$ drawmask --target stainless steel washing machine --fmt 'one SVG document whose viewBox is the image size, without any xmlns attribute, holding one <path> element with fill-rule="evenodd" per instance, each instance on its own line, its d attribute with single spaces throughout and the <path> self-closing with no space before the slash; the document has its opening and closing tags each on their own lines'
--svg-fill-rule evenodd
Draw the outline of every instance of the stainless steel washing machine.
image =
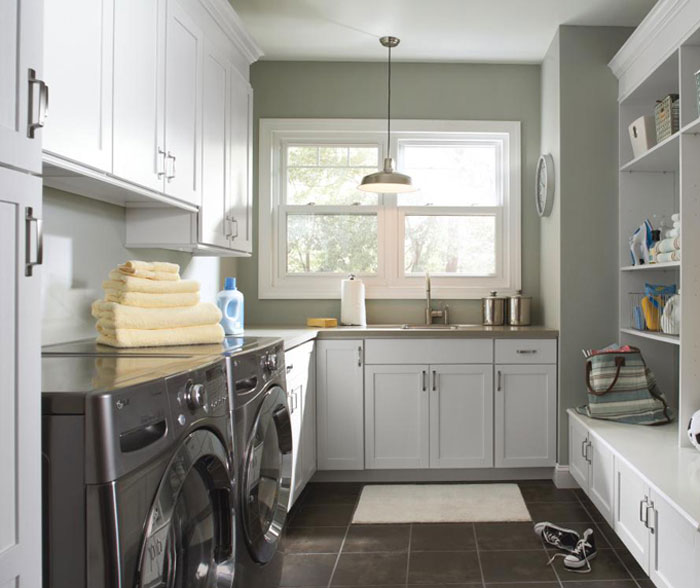
<svg viewBox="0 0 700 588">
<path fill-rule="evenodd" d="M 45 539 L 45 584 L 52 588 L 171 588 L 229 588 L 234 584 L 236 565 L 236 532 L 234 466 L 225 360 L 219 356 L 106 357 L 53 355 L 42 358 Z"/>
<path fill-rule="evenodd" d="M 279 548 L 287 516 L 292 472 L 292 432 L 285 388 L 284 348 L 281 340 L 259 340 L 257 346 L 244 352 L 228 356 L 230 384 L 233 397 L 233 423 L 238 473 L 238 546 L 236 568 L 237 585 L 241 588 L 277 588 L 280 584 L 283 554 Z"/>
</svg>

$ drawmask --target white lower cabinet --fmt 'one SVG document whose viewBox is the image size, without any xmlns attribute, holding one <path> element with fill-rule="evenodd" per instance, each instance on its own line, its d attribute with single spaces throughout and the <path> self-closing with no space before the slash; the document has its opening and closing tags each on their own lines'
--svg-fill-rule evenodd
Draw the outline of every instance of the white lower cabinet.
<svg viewBox="0 0 700 588">
<path fill-rule="evenodd" d="M 609 523 L 613 525 L 614 473 L 614 454 L 610 448 L 593 435 L 578 421 L 571 419 L 569 423 L 569 468 L 572 475 L 594 504 Z"/>
<path fill-rule="evenodd" d="M 430 468 L 476 468 L 493 466 L 493 371 L 491 365 L 441 365 L 430 367 Z"/>
<path fill-rule="evenodd" d="M 365 466 L 364 459 L 364 413 L 363 409 L 364 355 L 364 340 L 322 340 L 317 342 L 317 457 L 319 470 L 363 470 Z"/>
<path fill-rule="evenodd" d="M 285 353 L 287 398 L 291 419 L 293 450 L 292 491 L 290 495 L 289 509 L 293 505 L 316 470 L 316 432 L 315 405 L 316 401 L 315 386 L 314 342 L 309 342 Z"/>
<path fill-rule="evenodd" d="M 365 469 L 414 469 L 427 468 L 429 464 L 429 420 L 428 365 L 372 365 L 365 368 Z"/>
<path fill-rule="evenodd" d="M 698 557 L 700 546 L 697 529 L 671 505 L 635 471 L 623 459 L 615 459 L 615 531 L 643 569 L 650 577 L 656 586 L 671 588 L 698 588 Z"/>
<path fill-rule="evenodd" d="M 515 364 L 511 365 L 496 365 L 495 412 L 495 467 L 553 467 L 556 461 L 557 393 L 556 379 L 557 369 L 555 364 L 547 365 L 532 365 Z"/>
</svg>

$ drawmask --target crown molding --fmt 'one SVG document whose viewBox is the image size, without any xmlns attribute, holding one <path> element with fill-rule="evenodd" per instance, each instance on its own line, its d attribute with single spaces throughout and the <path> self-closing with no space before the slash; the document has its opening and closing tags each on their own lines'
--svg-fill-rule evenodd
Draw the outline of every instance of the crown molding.
<svg viewBox="0 0 700 588">
<path fill-rule="evenodd" d="M 250 65 L 260 59 L 264 53 L 247 31 L 241 19 L 231 5 L 228 0 L 199 0 L 201 4 L 218 24 L 224 32 L 232 41 L 245 57 Z"/>
<path fill-rule="evenodd" d="M 659 0 L 643 20 L 609 63 L 609 67 L 618 79 L 623 75 L 661 33 L 666 26 L 670 23 L 690 0 Z M 677 45 L 674 40 L 673 47 Z"/>
</svg>

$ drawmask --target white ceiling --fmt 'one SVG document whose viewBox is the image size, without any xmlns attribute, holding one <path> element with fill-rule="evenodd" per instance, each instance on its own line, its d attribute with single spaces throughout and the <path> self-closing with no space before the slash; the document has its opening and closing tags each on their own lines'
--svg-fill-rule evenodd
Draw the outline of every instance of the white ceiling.
<svg viewBox="0 0 700 588">
<path fill-rule="evenodd" d="M 560 24 L 579 25 L 637 26 L 656 0 L 231 0 L 234 7 L 265 54 L 264 60 L 380 61 L 386 59 L 386 52 L 377 41 L 378 37 L 389 34 L 401 37 L 401 43 L 392 55 L 398 61 L 478 62 L 535 63 L 541 61 Z"/>
</svg>

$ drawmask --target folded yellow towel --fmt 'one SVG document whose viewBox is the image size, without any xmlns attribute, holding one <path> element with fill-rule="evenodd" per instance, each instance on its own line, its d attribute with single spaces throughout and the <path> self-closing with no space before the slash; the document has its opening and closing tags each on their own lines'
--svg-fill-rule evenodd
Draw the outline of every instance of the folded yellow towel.
<svg viewBox="0 0 700 588">
<path fill-rule="evenodd" d="M 166 262 L 149 262 L 134 260 L 130 260 L 119 266 L 119 269 L 125 273 L 133 274 L 135 271 L 139 270 L 155 272 L 172 273 L 179 273 L 179 265 L 177 264 Z"/>
<path fill-rule="evenodd" d="M 195 306 L 199 301 L 199 293 L 166 293 L 162 294 L 135 292 L 126 292 L 119 290 L 105 289 L 105 301 L 110 302 L 114 302 L 125 305 L 146 308 L 169 308 L 187 306 Z"/>
<path fill-rule="evenodd" d="M 100 329 L 97 339 L 97 343 L 121 348 L 132 347 L 149 347 L 178 345 L 207 344 L 220 343 L 224 337 L 224 332 L 220 324 L 196 326 L 163 329 L 144 330 L 138 329 Z"/>
<path fill-rule="evenodd" d="M 118 271 L 126 276 L 138 277 L 138 278 L 157 281 L 179 281 L 180 277 L 178 273 L 166 272 L 161 272 L 142 269 L 137 269 L 127 272 L 123 270 L 123 266 L 119 266 Z"/>
<path fill-rule="evenodd" d="M 102 285 L 104 289 L 108 289 L 150 293 L 169 293 L 192 292 L 198 292 L 200 287 L 199 283 L 195 280 L 182 280 L 174 281 L 146 279 L 124 274 L 117 270 L 112 270 L 109 274 L 109 280 L 104 281 Z"/>
<path fill-rule="evenodd" d="M 123 305 L 118 303 L 99 300 L 92 303 L 92 316 L 98 320 L 98 325 L 102 325 L 108 328 L 151 329 L 171 328 L 214 324 L 219 322 L 221 318 L 221 312 L 213 303 L 201 302 L 193 306 L 169 308 L 147 308 Z"/>
</svg>

